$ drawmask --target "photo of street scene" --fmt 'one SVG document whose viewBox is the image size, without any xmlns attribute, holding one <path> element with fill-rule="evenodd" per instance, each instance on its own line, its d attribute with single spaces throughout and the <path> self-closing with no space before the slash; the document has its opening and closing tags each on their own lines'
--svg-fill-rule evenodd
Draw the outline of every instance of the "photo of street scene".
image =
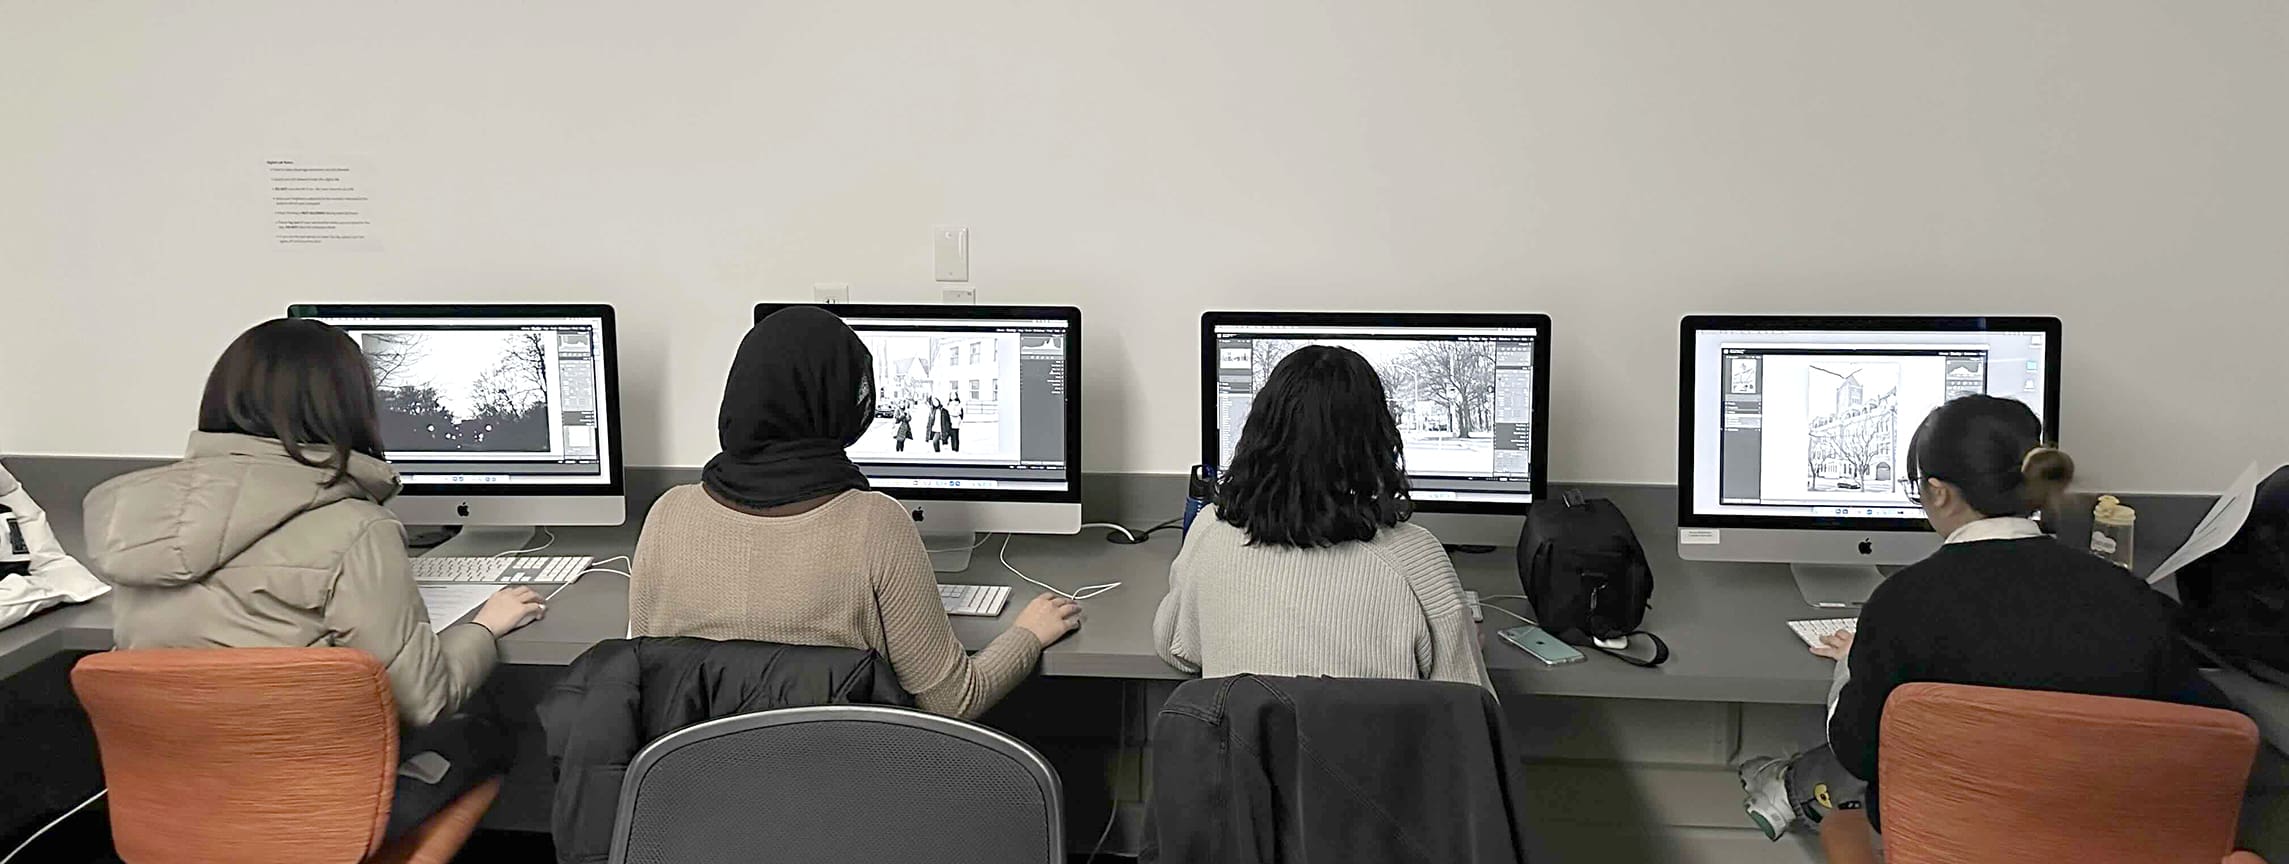
<svg viewBox="0 0 2289 864">
<path fill-rule="evenodd" d="M 1404 440 L 1404 466 L 1409 473 L 1478 476 L 1489 476 L 1495 473 L 1493 433 L 1497 371 L 1494 343 L 1481 341 L 1372 339 L 1299 341 L 1279 339 L 1255 339 L 1251 353 L 1256 390 L 1260 390 L 1280 360 L 1302 345 L 1315 344 L 1346 348 L 1358 353 L 1374 366 L 1385 388 L 1387 404 Z"/>
<path fill-rule="evenodd" d="M 876 417 L 866 434 L 849 451 L 854 458 L 888 461 L 1013 461 L 1018 457 L 1019 346 L 1016 334 L 985 332 L 859 334 L 873 356 L 877 392 Z"/>
<path fill-rule="evenodd" d="M 1900 471 L 1899 437 L 1900 367 L 1896 362 L 1820 362 L 1811 363 L 1807 380 L 1807 492 L 1863 492 L 1875 497 L 1896 497 Z"/>
<path fill-rule="evenodd" d="M 384 448 L 393 453 L 458 452 L 546 454 L 552 452 L 551 426 L 555 411 L 550 365 L 553 334 L 542 331 L 439 331 L 363 332 L 359 340 L 375 378 Z"/>
</svg>

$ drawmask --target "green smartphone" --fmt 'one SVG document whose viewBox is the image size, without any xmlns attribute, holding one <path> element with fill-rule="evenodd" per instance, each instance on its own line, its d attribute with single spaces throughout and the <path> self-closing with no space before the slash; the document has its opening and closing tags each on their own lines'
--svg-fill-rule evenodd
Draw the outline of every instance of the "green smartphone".
<svg viewBox="0 0 2289 864">
<path fill-rule="evenodd" d="M 1514 645 L 1549 666 L 1561 665 L 1585 661 L 1586 657 L 1581 652 L 1537 626 L 1525 625 L 1498 631 L 1498 637 Z"/>
</svg>

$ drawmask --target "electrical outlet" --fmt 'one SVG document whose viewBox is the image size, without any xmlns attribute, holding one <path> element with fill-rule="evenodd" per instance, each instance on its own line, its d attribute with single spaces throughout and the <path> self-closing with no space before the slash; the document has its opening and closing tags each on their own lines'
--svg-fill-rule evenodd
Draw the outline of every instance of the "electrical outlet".
<svg viewBox="0 0 2289 864">
<path fill-rule="evenodd" d="M 933 232 L 935 271 L 935 280 L 941 282 L 969 282 L 970 262 L 969 232 L 966 227 L 937 227 Z"/>
<path fill-rule="evenodd" d="M 828 304 L 840 304 L 850 302 L 850 283 L 831 283 L 823 282 L 813 284 L 814 298 L 816 302 Z"/>
<path fill-rule="evenodd" d="M 941 284 L 942 302 L 946 304 L 965 305 L 974 305 L 976 301 L 976 288 L 964 285 L 957 285 Z"/>
</svg>

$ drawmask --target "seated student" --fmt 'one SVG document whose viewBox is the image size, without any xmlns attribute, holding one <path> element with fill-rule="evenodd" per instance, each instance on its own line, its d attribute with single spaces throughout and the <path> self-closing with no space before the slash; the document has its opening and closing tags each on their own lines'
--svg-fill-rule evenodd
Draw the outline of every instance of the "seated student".
<svg viewBox="0 0 2289 864">
<path fill-rule="evenodd" d="M 410 571 L 403 526 L 381 505 L 400 488 L 396 472 L 383 460 L 373 384 L 365 357 L 349 335 L 318 321 L 279 319 L 256 326 L 229 345 L 207 380 L 197 427 L 182 461 L 116 478 L 93 489 L 85 501 L 86 531 L 96 569 L 117 587 L 112 609 L 116 645 L 122 649 L 236 647 L 351 647 L 370 653 L 383 663 L 402 721 L 413 729 L 399 747 L 403 755 L 438 752 L 454 766 L 438 784 L 398 781 L 388 830 L 392 837 L 418 824 L 507 759 L 507 743 L 490 719 L 455 715 L 497 665 L 497 638 L 543 615 L 543 603 L 529 588 L 511 587 L 494 594 L 468 622 L 434 632 Z"/>
<path fill-rule="evenodd" d="M 1458 576 L 1437 537 L 1408 520 L 1408 492 L 1401 466 L 1401 439 L 1376 370 L 1357 353 L 1338 347 L 1306 346 L 1283 358 L 1256 395 L 1230 466 L 1221 479 L 1212 505 L 1199 513 L 1170 571 L 1170 588 L 1155 616 L 1155 642 L 1164 659 L 1179 669 L 1212 677 L 1253 674 L 1443 680 L 1489 686 L 1477 635 Z"/>
<path fill-rule="evenodd" d="M 1838 688 L 1831 696 L 1827 746 L 1790 759 L 1757 759 L 1742 766 L 1747 810 L 1775 840 L 1800 818 L 1817 826 L 1831 862 L 1876 861 L 1872 832 L 1880 823 L 1875 797 L 1881 712 L 1894 687 L 1929 681 L 2226 705 L 2221 695 L 2200 678 L 2173 634 L 2169 603 L 2137 577 L 2102 559 L 2049 538 L 2029 516 L 2051 509 L 2073 477 L 2073 462 L 2063 452 L 2041 445 L 2041 423 L 2021 401 L 1971 394 L 1948 402 L 1927 416 L 1911 443 L 1907 463 L 1914 493 L 1934 529 L 1947 539 L 1940 551 L 1886 579 L 1862 609 L 1855 633 L 1837 633 L 1813 653 L 1839 661 Z"/>
<path fill-rule="evenodd" d="M 634 636 L 683 636 L 871 649 L 889 660 L 902 686 L 929 712 L 975 719 L 1033 671 L 1042 650 L 1082 623 L 1079 604 L 1051 594 L 1040 595 L 1020 613 L 1013 627 L 974 656 L 965 655 L 944 611 L 927 552 L 905 507 L 874 491 L 845 451 L 864 436 L 876 419 L 872 356 L 841 318 L 813 307 L 792 307 L 759 321 L 743 340 L 731 367 L 719 416 L 720 453 L 707 464 L 701 484 L 672 488 L 655 503 L 641 530 L 630 587 L 630 623 Z"/>
</svg>

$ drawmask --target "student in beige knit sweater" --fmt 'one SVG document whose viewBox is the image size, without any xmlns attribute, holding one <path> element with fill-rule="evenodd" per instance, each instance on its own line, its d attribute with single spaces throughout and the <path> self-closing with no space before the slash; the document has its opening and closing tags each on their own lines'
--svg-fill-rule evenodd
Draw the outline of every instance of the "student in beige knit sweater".
<svg viewBox="0 0 2289 864">
<path fill-rule="evenodd" d="M 1155 641 L 1164 659 L 1181 670 L 1215 678 L 1237 674 L 1425 679 L 1488 685 L 1479 640 L 1457 575 L 1438 538 L 1410 523 L 1406 481 L 1400 465 L 1401 440 L 1376 369 L 1357 353 L 1340 347 L 1305 346 L 1282 359 L 1257 392 L 1230 465 L 1222 478 L 1213 505 L 1197 516 L 1170 571 L 1170 588 L 1155 617 Z"/>
<path fill-rule="evenodd" d="M 873 364 L 869 350 L 838 316 L 812 307 L 792 307 L 758 322 L 742 342 L 730 372 L 718 420 L 722 452 L 707 464 L 701 483 L 672 489 L 653 506 L 639 538 L 630 590 L 630 623 L 634 636 L 685 636 L 873 649 L 890 661 L 902 684 L 925 710 L 969 719 L 982 714 L 1032 672 L 1043 649 L 1082 623 L 1081 606 L 1057 595 L 1041 594 L 1020 613 L 1014 626 L 974 656 L 963 653 L 942 606 L 926 550 L 903 505 L 875 491 L 845 453 L 875 419 Z"/>
</svg>

